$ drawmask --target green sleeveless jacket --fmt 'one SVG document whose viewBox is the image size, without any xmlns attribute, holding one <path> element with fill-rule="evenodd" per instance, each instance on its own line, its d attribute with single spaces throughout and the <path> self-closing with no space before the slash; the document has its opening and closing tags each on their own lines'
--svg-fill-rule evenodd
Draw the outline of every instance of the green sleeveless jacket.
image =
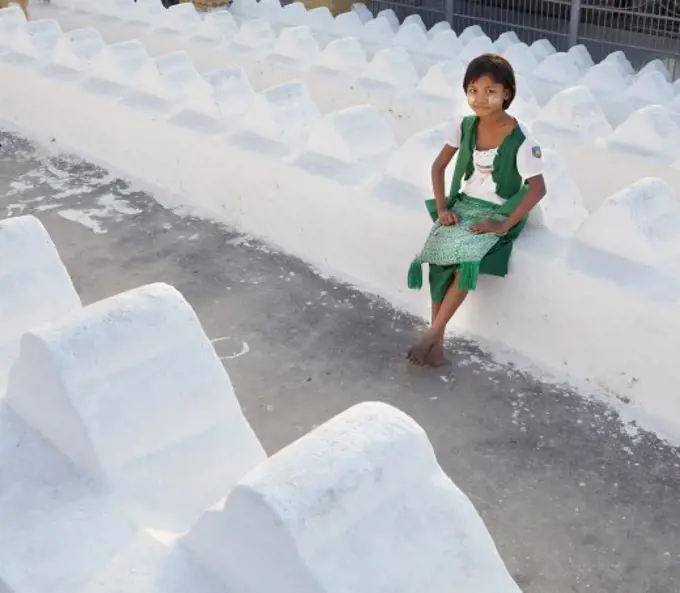
<svg viewBox="0 0 680 593">
<path fill-rule="evenodd" d="M 511 214 L 524 197 L 528 189 L 528 184 L 522 183 L 522 179 L 518 171 L 516 162 L 518 150 L 526 138 L 519 125 L 503 140 L 494 161 L 492 177 L 496 185 L 498 195 L 506 200 L 498 212 L 506 216 Z M 461 140 L 457 152 L 457 158 L 446 207 L 451 209 L 460 196 L 460 190 L 463 179 L 468 180 L 474 172 L 473 154 L 476 147 L 476 143 L 478 116 L 472 115 L 463 118 L 461 125 Z M 425 202 L 433 222 L 438 219 L 436 200 L 430 199 Z M 526 218 L 515 226 L 524 226 Z"/>
<path fill-rule="evenodd" d="M 502 205 L 494 207 L 494 213 L 509 217 L 524 198 L 528 190 L 528 183 L 523 183 L 517 167 L 517 153 L 526 138 L 518 124 L 503 141 L 498 150 L 493 165 L 492 177 L 495 183 L 497 195 L 505 200 Z M 456 202 L 466 196 L 460 192 L 463 180 L 469 179 L 474 172 L 474 162 L 473 157 L 476 147 L 478 116 L 472 115 L 463 118 L 461 125 L 461 137 L 451 185 L 446 205 L 448 209 L 455 209 Z M 474 290 L 484 257 L 481 261 L 473 260 L 458 263 L 460 272 L 459 285 L 460 290 Z M 510 229 L 499 242 L 502 246 L 493 257 L 504 257 L 507 263 L 513 240 L 518 236 L 526 223 L 527 216 Z M 413 260 L 408 273 L 408 287 L 417 289 L 422 287 L 422 260 L 420 255 Z M 432 219 L 436 224 L 438 218 L 436 199 L 428 199 L 425 204 Z"/>
</svg>

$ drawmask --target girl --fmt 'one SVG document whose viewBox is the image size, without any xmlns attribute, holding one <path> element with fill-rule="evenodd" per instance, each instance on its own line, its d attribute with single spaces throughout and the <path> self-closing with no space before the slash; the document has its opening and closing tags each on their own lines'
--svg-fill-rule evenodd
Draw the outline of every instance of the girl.
<svg viewBox="0 0 680 593">
<path fill-rule="evenodd" d="M 505 276 L 513 243 L 525 225 L 527 215 L 546 193 L 542 172 L 543 166 L 540 146 L 532 140 L 526 127 L 506 112 L 517 93 L 512 66 L 501 56 L 485 54 L 470 62 L 463 80 L 463 88 L 474 115 L 458 118 L 447 126 L 445 144 L 432 166 L 433 200 L 428 200 L 426 204 L 435 223 L 421 254 L 413 263 L 409 272 L 409 288 L 420 288 L 422 284 L 422 262 L 429 263 L 429 278 L 432 303 L 432 325 L 422 340 L 408 351 L 407 359 L 420 366 L 439 366 L 444 364 L 444 336 L 446 326 L 465 299 L 469 290 L 475 290 L 478 273 Z M 444 171 L 456 153 L 458 154 L 448 200 L 445 194 Z"/>
</svg>

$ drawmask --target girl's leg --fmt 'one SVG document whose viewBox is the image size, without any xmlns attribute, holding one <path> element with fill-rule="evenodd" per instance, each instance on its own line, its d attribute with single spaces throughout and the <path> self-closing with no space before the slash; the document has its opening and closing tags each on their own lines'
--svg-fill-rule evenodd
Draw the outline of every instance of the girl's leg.
<svg viewBox="0 0 680 593">
<path fill-rule="evenodd" d="M 444 340 L 442 336 L 442 339 L 438 341 L 433 346 L 427 358 L 426 365 L 436 367 L 442 366 L 445 362 Z M 432 306 L 431 329 L 434 325 L 438 314 L 443 303 L 432 301 Z"/>
<path fill-rule="evenodd" d="M 431 328 L 419 343 L 411 348 L 408 352 L 407 356 L 410 361 L 420 366 L 427 364 L 442 363 L 435 359 L 435 346 L 441 344 L 443 357 L 443 343 L 445 330 L 448 323 L 452 317 L 462 304 L 469 292 L 458 290 L 459 273 L 456 273 L 443 301 L 439 306 L 434 317 Z M 433 315 L 436 309 L 433 305 Z"/>
<path fill-rule="evenodd" d="M 442 304 L 441 302 L 438 303 L 433 301 L 432 303 L 431 312 L 431 326 L 433 326 L 435 322 L 437 316 L 441 308 Z"/>
</svg>

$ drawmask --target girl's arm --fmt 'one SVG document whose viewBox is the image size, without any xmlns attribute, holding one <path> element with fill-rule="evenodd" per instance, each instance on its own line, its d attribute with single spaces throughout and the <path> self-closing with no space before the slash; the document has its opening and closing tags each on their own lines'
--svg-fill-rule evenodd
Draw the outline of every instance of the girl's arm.
<svg viewBox="0 0 680 593">
<path fill-rule="evenodd" d="M 457 214 L 448 210 L 447 205 L 445 185 L 445 171 L 456 153 L 458 149 L 446 143 L 433 163 L 431 170 L 431 175 L 433 191 L 440 222 L 445 225 L 458 224 L 459 218 Z"/>
<path fill-rule="evenodd" d="M 542 175 L 538 175 L 528 179 L 528 191 L 520 203 L 511 215 L 503 222 L 504 228 L 502 232 L 507 232 L 523 219 L 540 201 L 546 195 L 546 191 L 544 179 Z"/>
<path fill-rule="evenodd" d="M 528 190 L 520 203 L 503 224 L 502 233 L 506 232 L 512 228 L 526 216 L 547 193 L 543 176 L 544 167 L 542 151 L 539 144 L 529 135 L 528 130 L 524 130 L 525 134 L 525 140 L 519 148 L 516 157 L 517 170 L 521 177 L 527 180 Z"/>
<path fill-rule="evenodd" d="M 546 194 L 546 190 L 544 180 L 542 175 L 537 175 L 528 179 L 528 190 L 521 202 L 513 212 L 505 221 L 484 220 L 471 226 L 470 231 L 477 234 L 491 233 L 502 234 L 506 233 L 525 217 Z"/>
</svg>

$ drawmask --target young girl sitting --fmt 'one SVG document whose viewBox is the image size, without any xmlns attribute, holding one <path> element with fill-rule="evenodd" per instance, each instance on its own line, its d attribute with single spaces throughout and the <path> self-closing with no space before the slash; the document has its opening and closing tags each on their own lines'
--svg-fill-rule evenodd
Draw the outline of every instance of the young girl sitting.
<svg viewBox="0 0 680 593">
<path fill-rule="evenodd" d="M 420 366 L 439 366 L 444 364 L 444 336 L 446 326 L 465 299 L 469 290 L 475 290 L 478 273 L 506 276 L 513 242 L 523 229 L 528 214 L 546 193 L 542 172 L 543 166 L 540 147 L 531 137 L 525 125 L 506 113 L 517 92 L 512 66 L 501 56 L 485 54 L 470 62 L 463 80 L 463 88 L 474 115 L 458 118 L 447 126 L 445 144 L 432 166 L 433 200 L 428 200 L 426 204 L 435 224 L 419 257 L 413 262 L 409 271 L 409 288 L 422 287 L 422 263 L 429 263 L 429 279 L 432 304 L 432 325 L 422 340 L 408 351 L 408 360 Z M 457 152 L 458 156 L 448 199 L 445 194 L 444 171 Z"/>
</svg>

